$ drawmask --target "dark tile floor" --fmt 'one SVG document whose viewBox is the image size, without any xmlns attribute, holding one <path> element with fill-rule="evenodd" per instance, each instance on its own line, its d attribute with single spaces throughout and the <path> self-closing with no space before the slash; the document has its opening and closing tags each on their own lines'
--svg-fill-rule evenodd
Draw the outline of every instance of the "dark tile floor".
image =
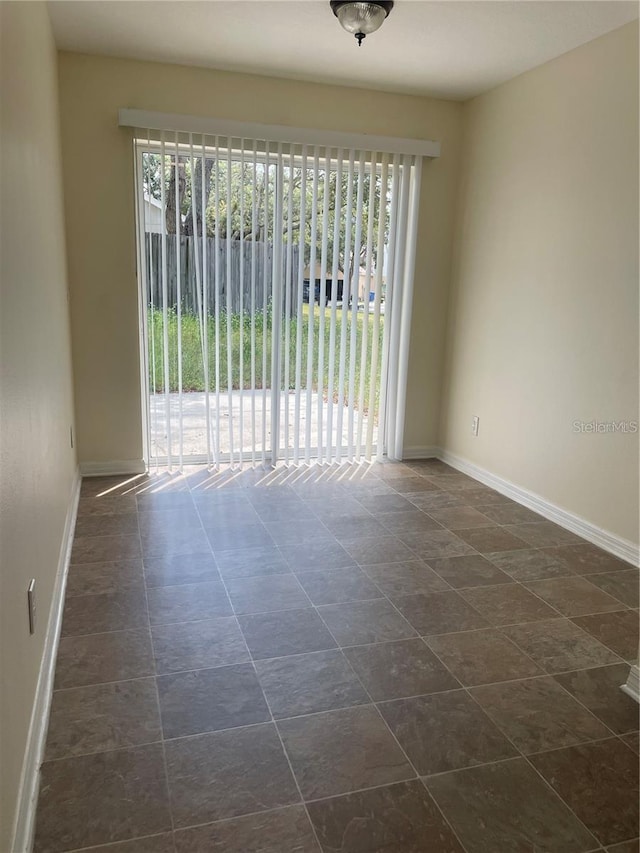
<svg viewBox="0 0 640 853">
<path fill-rule="evenodd" d="M 477 853 L 638 853 L 638 706 L 619 689 L 638 650 L 638 571 L 436 460 L 408 464 L 213 473 L 197 469 L 183 474 L 84 481 L 69 576 L 38 811 L 35 849 L 40 853 L 91 850 L 118 853 Z"/>
</svg>

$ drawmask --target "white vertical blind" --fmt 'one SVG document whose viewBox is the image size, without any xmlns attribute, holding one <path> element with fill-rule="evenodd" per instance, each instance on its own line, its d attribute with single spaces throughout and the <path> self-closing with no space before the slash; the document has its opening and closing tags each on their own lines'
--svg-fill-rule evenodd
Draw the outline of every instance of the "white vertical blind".
<svg viewBox="0 0 640 853">
<path fill-rule="evenodd" d="M 348 398 L 348 435 L 347 439 L 348 449 L 348 461 L 352 461 L 354 457 L 355 394 L 357 343 L 357 315 L 359 291 L 360 254 L 357 247 L 361 246 L 362 234 L 363 192 L 365 177 L 365 154 L 361 151 L 358 176 L 358 185 L 356 207 L 356 221 L 355 240 L 350 273 L 351 322 L 350 335 Z"/>
<path fill-rule="evenodd" d="M 252 438 L 251 447 L 251 461 L 255 467 L 256 461 L 256 340 L 256 318 L 258 307 L 256 297 L 257 275 L 257 235 L 258 211 L 256 194 L 257 178 L 257 142 L 254 140 L 252 154 L 253 179 L 251 183 L 251 202 L 252 206 L 251 227 L 251 300 L 250 314 L 251 334 L 251 431 Z"/>
<path fill-rule="evenodd" d="M 293 278 L 294 274 L 293 265 L 293 214 L 294 210 L 293 185 L 294 159 L 291 151 L 289 155 L 287 178 L 287 235 L 286 244 L 287 248 L 286 255 L 284 313 L 285 318 L 291 316 Z M 290 429 L 290 400 L 287 392 L 290 386 L 291 371 L 290 358 L 291 334 L 291 323 L 284 322 L 283 364 L 284 413 L 283 434 L 283 456 L 285 463 L 289 463 Z"/>
<path fill-rule="evenodd" d="M 183 421 L 183 364 L 181 356 L 182 350 L 182 320 L 181 265 L 180 261 L 181 243 L 180 237 L 181 231 L 181 212 L 178 204 L 175 208 L 176 273 L 176 351 L 178 394 L 178 441 L 179 447 L 178 458 L 180 469 L 183 465 L 184 440 Z M 175 184 L 179 186 L 179 177 L 180 157 L 178 143 L 178 135 L 176 131 L 175 136 L 174 172 Z"/>
<path fill-rule="evenodd" d="M 239 327 L 239 440 L 239 461 L 242 462 L 244 451 L 244 397 L 243 393 L 244 387 L 244 321 Z M 239 277 L 240 281 L 245 282 L 244 228 L 241 228 L 239 236 L 240 244 L 240 254 Z M 244 182 L 245 160 L 244 140 L 241 140 L 240 153 L 240 171 L 242 183 Z M 244 286 L 240 289 L 239 302 L 239 315 L 245 318 Z M 240 193 L 240 220 L 244 223 L 245 215 L 245 201 L 244 192 Z"/>
<path fill-rule="evenodd" d="M 301 226 L 299 230 L 298 261 L 298 271 L 295 290 L 296 322 L 295 385 L 294 432 L 293 462 L 299 463 L 300 437 L 301 393 L 302 387 L 302 363 L 303 305 L 304 253 L 304 230 Z M 301 177 L 299 210 L 301 223 L 305 220 L 306 214 L 307 147 L 303 145 L 301 159 Z"/>
<path fill-rule="evenodd" d="M 363 452 L 362 444 L 364 424 L 365 389 L 367 374 L 366 368 L 369 342 L 369 317 L 371 277 L 371 265 L 373 245 L 373 236 L 375 197 L 375 187 L 377 176 L 374 166 L 377 160 L 376 155 L 372 154 L 371 161 L 370 184 L 367 218 L 366 257 L 364 277 L 365 288 L 364 295 L 362 332 L 360 364 L 360 378 L 358 402 L 358 420 L 356 446 L 356 455 L 359 459 Z"/>
<path fill-rule="evenodd" d="M 261 285 L 262 295 L 262 344 L 261 348 L 262 368 L 262 430 L 261 457 L 263 466 L 266 462 L 268 449 L 267 444 L 267 384 L 266 380 L 268 368 L 268 352 L 267 348 L 268 332 L 268 315 L 269 299 L 267 274 L 268 266 L 268 245 L 267 236 L 269 229 L 269 179 L 270 169 L 269 142 L 267 141 L 265 147 L 265 155 L 263 169 L 263 197 L 264 201 L 262 237 L 263 268 Z"/>
<path fill-rule="evenodd" d="M 315 324 L 315 299 L 310 296 L 311 282 L 317 261 L 318 231 L 318 200 L 320 161 L 320 149 L 315 145 L 313 156 L 310 238 L 309 253 L 309 280 L 307 302 L 308 306 L 307 341 L 307 371 L 306 378 L 307 388 L 306 409 L 305 418 L 306 422 L 305 437 L 305 462 L 310 463 L 312 444 L 311 434 L 313 415 L 313 375 L 315 347 L 319 339 L 316 333 Z"/>
<path fill-rule="evenodd" d="M 163 380 L 165 408 L 166 434 L 166 454 L 168 467 L 171 469 L 173 457 L 171 421 L 171 399 L 169 391 L 170 385 L 169 356 L 168 290 L 167 249 L 167 230 L 165 226 L 162 230 L 161 250 L 162 266 L 162 327 L 163 331 L 162 340 L 163 374 Z M 166 211 L 166 177 L 163 169 L 161 176 L 160 194 L 162 209 Z M 166 158 L 164 132 L 161 135 L 161 157 L 164 163 Z"/>
<path fill-rule="evenodd" d="M 215 238 L 214 249 L 215 254 L 214 277 L 214 340 L 215 406 L 216 419 L 215 440 L 215 453 L 217 462 L 221 459 L 220 412 L 221 339 L 220 307 L 221 299 L 220 277 L 222 265 L 221 261 L 220 244 L 221 213 L 220 208 L 220 154 L 218 138 L 214 140 L 215 150 L 214 165 Z M 206 316 L 208 317 L 209 305 L 207 300 Z"/>
<path fill-rule="evenodd" d="M 376 385 L 376 377 L 381 366 L 379 359 L 380 341 L 380 314 L 382 290 L 383 272 L 381 264 L 376 267 L 374 287 L 374 310 L 371 340 L 371 354 L 369 374 L 369 388 L 368 411 L 376 411 L 376 396 L 379 391 Z M 380 184 L 380 196 L 378 204 L 378 232 L 377 257 L 382 257 L 384 253 L 384 237 L 386 230 L 388 179 L 388 156 L 384 153 L 382 157 Z M 369 418 L 367 424 L 365 455 L 368 461 L 372 458 L 374 418 Z"/>
<path fill-rule="evenodd" d="M 399 155 L 394 155 L 391 185 L 387 188 L 390 196 L 390 206 L 387 198 L 387 204 L 389 208 L 389 233 L 395 236 L 397 227 L 398 191 L 399 184 L 400 162 Z M 385 304 L 387 313 L 385 320 L 382 354 L 381 376 L 389 376 L 389 352 L 391 336 L 390 331 L 390 320 L 394 296 L 393 290 L 389 290 Z M 390 382 L 380 383 L 379 394 L 379 418 L 381 423 L 387 425 L 387 393 Z M 389 243 L 387 258 L 387 271 L 394 271 L 395 255 L 397 240 L 393 239 Z M 384 437 L 385 433 L 381 429 L 378 433 L 377 450 L 377 459 L 382 460 L 385 450 Z"/>
<path fill-rule="evenodd" d="M 226 317 L 227 371 L 227 388 L 229 412 L 233 412 L 233 357 L 232 324 L 232 304 L 230 298 L 230 284 L 232 276 L 231 257 L 231 242 L 229 238 L 232 229 L 231 208 L 229 201 L 231 197 L 231 173 L 232 167 L 231 150 L 227 147 L 226 156 L 226 231 L 227 235 L 226 246 L 226 285 L 225 289 L 226 303 L 225 307 Z M 234 419 L 230 416 L 228 420 L 230 462 L 234 463 Z"/>
<path fill-rule="evenodd" d="M 206 463 L 211 465 L 212 457 L 212 426 L 209 388 L 210 390 L 210 373 L 208 319 L 207 302 L 208 298 L 207 249 L 204 216 L 205 183 L 204 170 L 202 170 L 199 186 L 196 179 L 195 166 L 195 161 L 193 157 L 193 137 L 190 133 L 190 145 L 192 184 L 191 205 L 192 218 L 194 223 L 193 234 L 194 263 L 196 282 L 196 299 L 199 322 L 200 339 L 203 364 L 204 398 L 206 442 Z M 198 224 L 198 197 L 200 197 L 200 208 L 201 228 Z M 204 163 L 204 148 L 200 163 Z"/>
<path fill-rule="evenodd" d="M 349 297 L 350 289 L 347 275 L 343 281 L 339 359 L 338 395 L 337 402 L 337 423 L 336 460 L 341 462 L 343 449 L 343 433 L 346 367 L 346 353 Z M 351 247 L 353 203 L 353 188 L 355 151 L 351 150 L 349 154 L 346 191 L 346 223 L 344 239 L 344 251 L 345 257 L 351 255 Z"/>
<path fill-rule="evenodd" d="M 149 391 L 155 391 L 155 383 L 150 361 L 150 350 L 154 351 L 153 335 L 148 326 L 149 314 L 147 307 L 151 304 L 145 276 L 141 272 L 151 267 L 150 246 L 143 241 L 137 239 L 137 265 L 139 273 L 138 302 L 138 310 L 140 321 L 139 347 L 141 386 L 145 392 L 141 396 L 141 419 L 143 426 L 143 459 L 150 460 L 149 440 L 151 433 L 151 417 Z M 134 165 L 136 186 L 135 199 L 136 222 L 144 229 L 143 234 L 150 230 L 150 214 L 146 191 L 149 181 L 149 175 L 140 158 L 136 157 Z"/>
<path fill-rule="evenodd" d="M 330 305 L 329 354 L 327 394 L 327 426 L 326 430 L 327 446 L 326 456 L 328 460 L 333 460 L 333 443 L 334 387 L 336 367 L 336 329 L 338 290 L 338 269 L 340 245 L 340 232 L 343 218 L 342 207 L 343 196 L 342 185 L 342 178 L 343 152 L 339 148 L 337 154 L 337 162 L 335 170 L 335 191 L 333 237 L 333 251 L 330 281 L 331 290 Z"/>
<path fill-rule="evenodd" d="M 165 131 L 136 131 L 137 208 L 146 419 L 148 457 L 157 464 L 182 466 L 185 462 L 271 464 L 281 459 L 287 463 L 401 457 L 422 156 L 415 154 L 250 138 L 173 130 L 167 142 Z"/>
<path fill-rule="evenodd" d="M 272 258 L 272 286 L 271 291 L 272 303 L 271 307 L 272 329 L 271 386 L 271 408 L 270 412 L 271 428 L 271 449 L 272 463 L 276 463 L 279 457 L 280 401 L 281 366 L 281 343 L 282 321 L 281 311 L 274 308 L 282 304 L 283 294 L 283 283 L 282 279 L 283 265 L 283 217 L 284 169 L 283 165 L 282 142 L 277 145 L 274 196 L 274 216 Z"/>
</svg>

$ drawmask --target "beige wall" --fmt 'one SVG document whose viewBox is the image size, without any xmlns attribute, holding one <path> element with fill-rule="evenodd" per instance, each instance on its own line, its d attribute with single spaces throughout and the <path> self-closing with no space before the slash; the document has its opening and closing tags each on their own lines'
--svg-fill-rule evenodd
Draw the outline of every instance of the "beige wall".
<svg viewBox="0 0 640 853">
<path fill-rule="evenodd" d="M 598 39 L 465 104 L 465 138 L 459 198 L 452 298 L 449 315 L 447 371 L 441 438 L 444 448 L 628 540 L 638 542 L 638 434 L 574 434 L 573 421 L 638 419 L 638 31 L 636 22 Z M 476 439 L 471 433 L 471 416 L 480 416 L 480 434 Z"/>
<path fill-rule="evenodd" d="M 461 105 L 448 102 L 185 67 L 61 53 L 59 62 L 65 187 L 79 456 L 81 462 L 141 459 L 141 435 L 131 131 L 117 127 L 117 108 L 130 107 L 268 123 L 437 139 L 442 142 L 442 158 L 428 164 L 424 172 L 415 302 L 415 321 L 419 331 L 412 342 L 405 444 L 409 447 L 436 443 L 444 332 L 441 320 L 448 286 Z"/>
<path fill-rule="evenodd" d="M 22 764 L 67 511 L 77 462 L 69 441 L 73 410 L 59 139 L 56 55 L 44 3 L 1 3 L 0 8 L 1 97 L 0 120 L 1 159 L 0 246 L 0 653 L 1 657 L 0 736 L 0 851 L 9 851 Z M 38 620 L 36 634 L 30 637 L 25 594 L 31 577 L 37 581 Z"/>
</svg>

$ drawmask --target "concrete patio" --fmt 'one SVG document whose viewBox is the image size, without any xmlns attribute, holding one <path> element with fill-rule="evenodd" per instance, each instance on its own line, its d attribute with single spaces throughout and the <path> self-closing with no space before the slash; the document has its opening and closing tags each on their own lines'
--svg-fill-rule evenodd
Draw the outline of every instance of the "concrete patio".
<svg viewBox="0 0 640 853">
<path fill-rule="evenodd" d="M 222 457 L 228 458 L 233 442 L 233 451 L 236 458 L 240 450 L 249 457 L 254 446 L 256 454 L 261 456 L 263 451 L 263 422 L 265 426 L 266 454 L 271 452 L 271 391 L 267 389 L 254 391 L 236 391 L 220 393 L 210 392 L 209 399 L 212 451 L 216 446 L 216 429 L 219 421 L 219 450 Z M 179 456 L 178 439 L 181 419 L 183 440 L 182 455 L 202 461 L 207 454 L 206 394 L 200 392 L 184 392 L 180 395 L 176 393 L 150 395 L 150 459 L 166 459 L 168 447 L 167 404 L 173 457 Z M 295 439 L 295 423 L 299 424 L 299 446 L 304 456 L 309 405 L 310 414 L 309 448 L 316 456 L 320 421 L 322 435 L 326 437 L 329 431 L 328 404 L 317 392 L 301 391 L 299 401 L 299 418 L 296 417 L 296 393 L 282 394 L 280 405 L 280 448 L 293 450 Z M 347 406 L 342 406 L 342 424 L 338 432 L 338 406 L 334 403 L 332 410 L 331 442 L 334 448 L 340 437 L 345 457 L 349 439 L 349 414 Z M 370 420 L 366 414 L 362 418 L 361 443 L 364 450 Z M 359 413 L 355 411 L 353 421 L 353 442 L 355 447 L 359 430 Z M 378 424 L 374 421 L 372 431 L 374 454 L 378 433 Z"/>
</svg>

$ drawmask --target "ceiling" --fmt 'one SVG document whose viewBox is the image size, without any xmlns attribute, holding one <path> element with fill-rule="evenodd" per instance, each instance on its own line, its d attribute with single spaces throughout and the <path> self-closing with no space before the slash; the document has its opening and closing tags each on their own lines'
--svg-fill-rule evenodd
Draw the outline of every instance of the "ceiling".
<svg viewBox="0 0 640 853">
<path fill-rule="evenodd" d="M 50 0 L 49 6 L 58 48 L 79 52 L 192 65 L 462 100 L 472 97 L 637 18 L 639 3 L 613 0 L 449 0 L 398 0 L 385 24 L 358 48 L 354 38 L 342 30 L 326 0 L 125 0 Z"/>
</svg>

